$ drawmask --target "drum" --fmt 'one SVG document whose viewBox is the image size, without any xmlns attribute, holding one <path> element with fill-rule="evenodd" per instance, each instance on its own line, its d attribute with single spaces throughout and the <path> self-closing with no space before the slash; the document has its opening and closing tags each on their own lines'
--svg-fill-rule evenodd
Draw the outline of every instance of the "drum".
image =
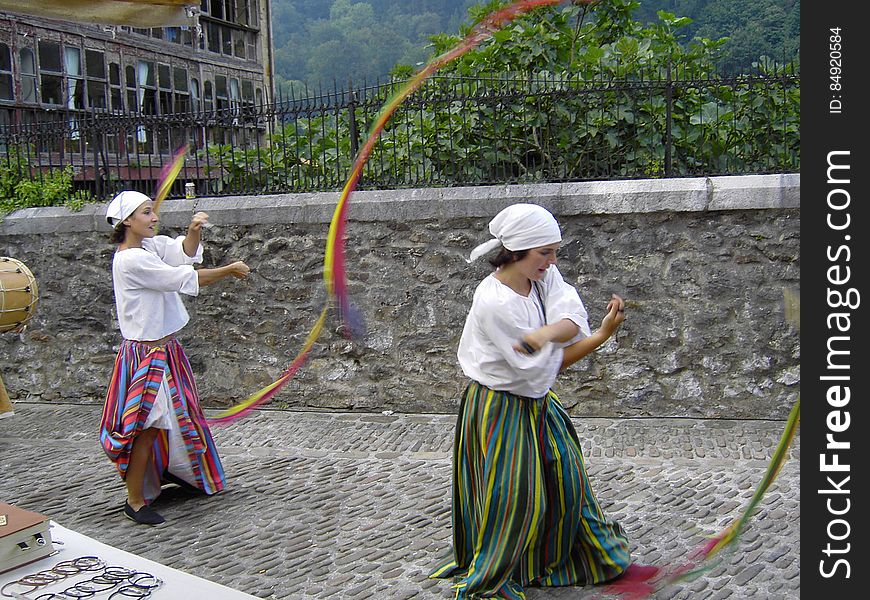
<svg viewBox="0 0 870 600">
<path fill-rule="evenodd" d="M 22 331 L 33 315 L 38 301 L 38 286 L 32 273 L 24 264 L 17 260 L 6 257 L 0 257 L 0 333 L 11 331 L 15 332 Z"/>
</svg>

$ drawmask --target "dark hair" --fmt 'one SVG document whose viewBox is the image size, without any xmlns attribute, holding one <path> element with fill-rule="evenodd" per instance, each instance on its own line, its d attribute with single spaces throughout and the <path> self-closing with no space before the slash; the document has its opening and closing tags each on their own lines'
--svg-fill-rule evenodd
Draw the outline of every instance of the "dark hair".
<svg viewBox="0 0 870 600">
<path fill-rule="evenodd" d="M 126 225 L 121 221 L 115 226 L 111 235 L 110 240 L 112 243 L 119 244 L 123 242 L 125 238 L 126 234 Z"/>
<path fill-rule="evenodd" d="M 497 256 L 489 260 L 489 261 L 492 266 L 497 268 L 504 265 L 519 261 L 525 257 L 529 250 L 511 251 L 502 246 Z"/>
</svg>

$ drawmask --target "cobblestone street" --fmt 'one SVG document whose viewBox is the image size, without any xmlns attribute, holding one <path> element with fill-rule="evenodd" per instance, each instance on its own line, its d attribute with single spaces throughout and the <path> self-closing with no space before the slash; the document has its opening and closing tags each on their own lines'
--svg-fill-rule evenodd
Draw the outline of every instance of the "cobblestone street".
<svg viewBox="0 0 870 600">
<path fill-rule="evenodd" d="M 452 598 L 449 581 L 427 580 L 427 573 L 450 548 L 450 454 L 456 417 L 450 415 L 333 413 L 266 410 L 214 432 L 228 480 L 227 490 L 211 498 L 187 495 L 176 488 L 167 488 L 155 506 L 169 521 L 159 529 L 134 525 L 122 515 L 123 484 L 97 442 L 100 406 L 17 403 L 14 416 L 0 420 L 0 500 L 43 513 L 62 525 L 121 549 L 264 599 L 366 598 L 438 600 Z M 626 528 L 637 563 L 671 566 L 739 515 L 762 477 L 785 422 L 675 419 L 583 419 L 575 419 L 593 486 L 604 509 Z M 704 599 L 791 599 L 800 597 L 799 433 L 784 467 L 733 554 L 695 582 L 661 590 L 655 598 Z M 599 598 L 600 591 L 592 587 L 526 590 L 530 600 Z"/>
</svg>

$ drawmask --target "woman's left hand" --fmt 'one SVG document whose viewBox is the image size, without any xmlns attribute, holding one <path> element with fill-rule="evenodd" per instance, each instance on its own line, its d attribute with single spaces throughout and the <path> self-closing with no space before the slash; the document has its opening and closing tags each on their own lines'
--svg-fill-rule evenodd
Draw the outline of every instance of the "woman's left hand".
<svg viewBox="0 0 870 600">
<path fill-rule="evenodd" d="M 549 340 L 543 339 L 538 335 L 541 330 L 540 329 L 524 335 L 522 339 L 512 347 L 521 354 L 530 355 L 535 354 Z"/>
</svg>

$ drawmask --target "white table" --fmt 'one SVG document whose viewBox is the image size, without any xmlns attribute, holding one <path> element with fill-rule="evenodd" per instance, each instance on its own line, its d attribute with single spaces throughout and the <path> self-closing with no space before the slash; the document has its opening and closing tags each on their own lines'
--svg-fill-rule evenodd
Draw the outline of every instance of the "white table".
<svg viewBox="0 0 870 600">
<path fill-rule="evenodd" d="M 146 572 L 163 581 L 162 585 L 152 591 L 149 600 L 189 600 L 193 598 L 213 600 L 256 600 L 256 597 L 172 568 L 128 552 L 113 547 L 61 526 L 52 521 L 50 531 L 53 542 L 64 542 L 54 544 L 57 553 L 11 571 L 0 574 L 0 587 L 28 575 L 49 569 L 61 561 L 73 560 L 85 556 L 96 556 L 108 565 L 121 567 Z M 79 582 L 92 578 L 98 572 L 88 572 L 72 576 L 39 589 L 16 596 L 22 600 L 31 600 L 44 593 L 58 593 Z M 94 595 L 93 600 L 105 600 L 112 592 L 105 592 Z M 6 589 L 7 594 L 25 589 L 17 586 L 11 586 Z"/>
</svg>

